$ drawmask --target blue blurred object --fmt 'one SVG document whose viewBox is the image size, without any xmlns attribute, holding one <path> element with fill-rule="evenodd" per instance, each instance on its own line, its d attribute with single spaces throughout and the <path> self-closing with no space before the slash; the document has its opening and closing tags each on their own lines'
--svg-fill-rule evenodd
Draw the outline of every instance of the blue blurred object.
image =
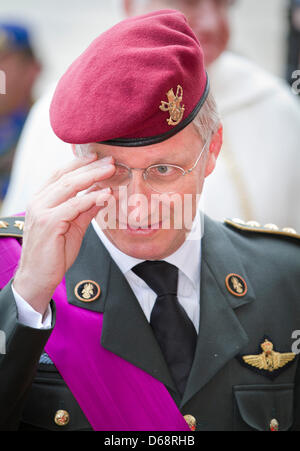
<svg viewBox="0 0 300 451">
<path fill-rule="evenodd" d="M 11 23 L 1 22 L 0 20 L 0 53 L 5 52 L 15 51 L 22 50 L 31 49 L 30 37 L 27 29 L 23 26 Z"/>
<path fill-rule="evenodd" d="M 0 176 L 0 200 L 4 198 L 7 192 L 9 184 L 10 177 L 7 175 L 5 176 Z"/>
<path fill-rule="evenodd" d="M 1 121 L 0 126 L 0 157 L 5 154 L 9 152 L 10 150 L 16 146 L 20 136 L 28 114 L 28 109 L 22 108 L 14 112 Z"/>
<path fill-rule="evenodd" d="M 21 108 L 10 115 L 0 122 L 0 201 L 4 198 L 7 192 L 10 178 L 10 168 L 1 167 L 1 158 L 10 153 L 15 149 L 23 128 L 25 122 L 28 114 L 28 109 Z"/>
<path fill-rule="evenodd" d="M 15 150 L 30 108 L 32 103 L 32 86 L 27 86 L 20 84 L 17 79 L 18 86 L 22 88 L 17 90 L 17 86 L 10 86 L 10 99 L 13 104 L 7 103 L 11 107 L 6 110 L 1 109 L 0 122 L 0 201 L 5 197 L 8 188 L 11 169 L 13 162 Z M 17 59 L 24 54 L 26 58 L 20 60 L 23 67 L 25 72 L 30 64 L 34 64 L 35 56 L 30 40 L 30 35 L 29 31 L 25 26 L 15 23 L 0 20 L 0 62 L 5 64 L 5 57 L 10 56 Z M 20 69 L 20 76 L 22 76 L 22 69 Z M 0 69 L 4 69 L 1 64 Z M 10 77 L 8 72 L 7 77 Z"/>
</svg>

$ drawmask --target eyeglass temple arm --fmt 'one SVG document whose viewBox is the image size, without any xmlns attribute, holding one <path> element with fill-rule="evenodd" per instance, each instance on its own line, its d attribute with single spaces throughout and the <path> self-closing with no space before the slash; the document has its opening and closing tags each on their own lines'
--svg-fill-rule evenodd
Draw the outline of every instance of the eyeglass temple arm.
<svg viewBox="0 0 300 451">
<path fill-rule="evenodd" d="M 208 138 L 204 145 L 195 163 L 192 168 L 189 169 L 185 172 L 189 173 L 193 170 L 194 170 L 198 163 L 207 145 L 209 141 L 209 140 Z"/>
</svg>

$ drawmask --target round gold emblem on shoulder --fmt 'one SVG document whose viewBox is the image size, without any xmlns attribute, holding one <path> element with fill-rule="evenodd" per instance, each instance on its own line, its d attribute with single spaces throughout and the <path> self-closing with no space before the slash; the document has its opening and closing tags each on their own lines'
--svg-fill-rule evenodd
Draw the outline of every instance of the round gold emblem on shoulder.
<svg viewBox="0 0 300 451">
<path fill-rule="evenodd" d="M 63 410 L 59 410 L 55 413 L 54 420 L 55 424 L 59 426 L 65 426 L 69 423 L 70 419 L 69 413 L 67 411 Z"/>
<path fill-rule="evenodd" d="M 237 274 L 232 273 L 226 276 L 225 283 L 227 288 L 229 292 L 235 296 L 241 297 L 245 295 L 247 292 L 248 288 L 245 280 L 241 276 Z"/>
<path fill-rule="evenodd" d="M 101 291 L 99 284 L 94 281 L 90 280 L 85 280 L 80 282 L 75 286 L 74 293 L 77 298 L 78 299 L 83 302 L 92 302 L 99 298 Z"/>
<path fill-rule="evenodd" d="M 196 421 L 195 417 L 189 414 L 185 415 L 184 414 L 184 418 L 188 425 L 191 430 L 194 431 L 196 430 Z"/>
</svg>

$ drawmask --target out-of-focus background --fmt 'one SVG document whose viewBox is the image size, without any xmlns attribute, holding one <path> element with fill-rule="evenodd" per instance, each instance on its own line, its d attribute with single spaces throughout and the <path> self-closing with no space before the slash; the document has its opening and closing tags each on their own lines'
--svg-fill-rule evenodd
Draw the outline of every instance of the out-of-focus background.
<svg viewBox="0 0 300 451">
<path fill-rule="evenodd" d="M 263 224 L 274 223 L 281 227 L 290 226 L 300 231 L 300 54 L 300 0 L 74 0 L 2 0 L 0 7 L 0 214 L 6 215 L 25 210 L 32 196 L 48 178 L 50 174 L 73 156 L 69 146 L 54 135 L 49 123 L 49 107 L 55 83 L 79 54 L 101 33 L 126 16 L 125 12 L 130 15 L 168 7 L 182 10 L 202 44 L 211 85 L 217 102 L 224 130 L 223 147 L 214 172 L 206 181 L 204 190 L 205 210 L 209 216 L 221 220 L 225 217 L 242 218 L 247 221 L 256 220 Z M 7 74 L 7 95 L 1 94 L 1 72 Z M 33 51 L 28 47 L 27 33 L 17 27 L 18 22 L 29 29 Z M 2 22 L 14 23 L 14 29 L 3 29 Z"/>
<path fill-rule="evenodd" d="M 18 20 L 23 24 L 27 25 L 32 32 L 34 46 L 44 65 L 44 70 L 36 86 L 38 95 L 48 83 L 57 79 L 77 56 L 100 33 L 124 17 L 121 0 L 53 0 L 49 1 L 31 0 L 3 0 L 0 4 L 0 19 Z M 239 0 L 231 11 L 232 35 L 230 45 L 231 49 L 255 61 L 262 67 L 279 76 L 285 77 L 288 46 L 289 23 L 288 18 L 289 0 Z"/>
</svg>

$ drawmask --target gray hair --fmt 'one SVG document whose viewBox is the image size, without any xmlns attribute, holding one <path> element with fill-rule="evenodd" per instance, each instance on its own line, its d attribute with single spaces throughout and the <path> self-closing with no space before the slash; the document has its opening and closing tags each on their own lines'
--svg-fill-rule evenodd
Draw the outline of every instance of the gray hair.
<svg viewBox="0 0 300 451">
<path fill-rule="evenodd" d="M 221 122 L 216 103 L 213 95 L 210 91 L 202 107 L 192 123 L 199 134 L 203 142 L 205 142 L 210 139 L 214 133 L 216 133 L 219 127 Z"/>
</svg>

